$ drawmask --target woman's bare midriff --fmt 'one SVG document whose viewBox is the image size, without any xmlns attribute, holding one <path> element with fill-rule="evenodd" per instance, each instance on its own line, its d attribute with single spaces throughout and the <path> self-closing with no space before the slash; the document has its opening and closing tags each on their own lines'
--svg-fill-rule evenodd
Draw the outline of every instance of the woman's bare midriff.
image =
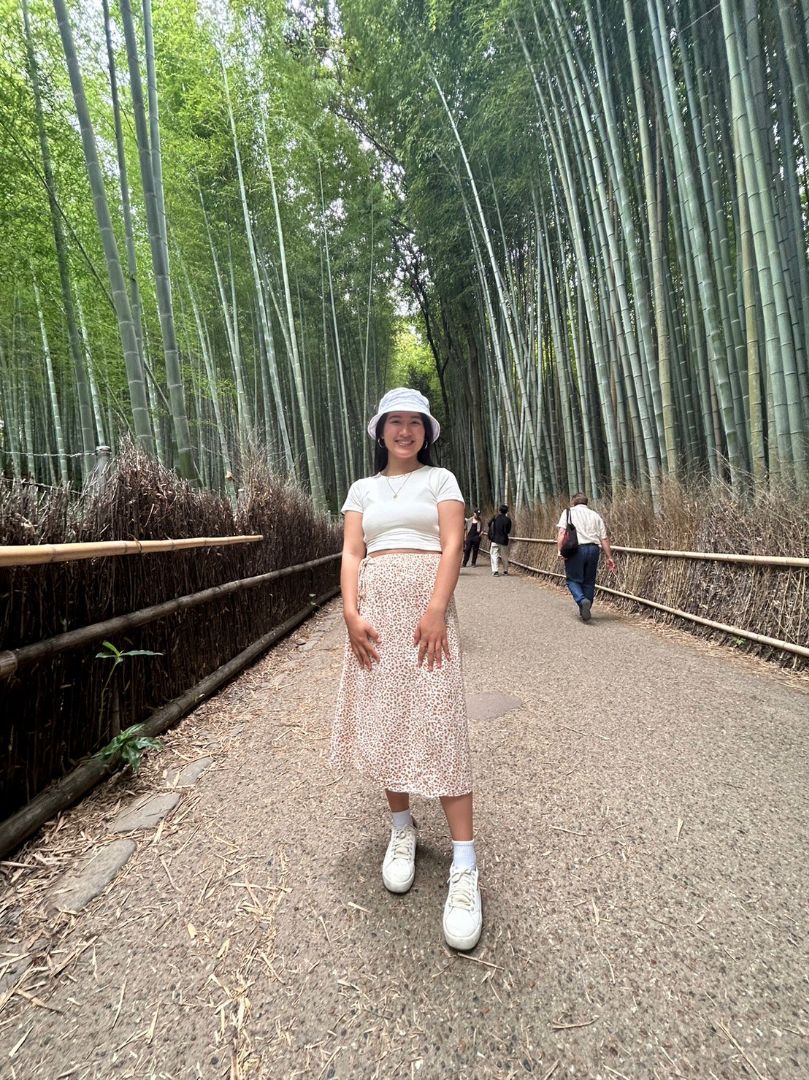
<svg viewBox="0 0 809 1080">
<path fill-rule="evenodd" d="M 369 557 L 374 558 L 386 555 L 395 554 L 410 554 L 419 555 L 430 554 L 440 556 L 441 552 L 434 551 L 430 551 L 423 549 L 385 549 L 387 550 L 378 551 L 371 553 Z"/>
</svg>

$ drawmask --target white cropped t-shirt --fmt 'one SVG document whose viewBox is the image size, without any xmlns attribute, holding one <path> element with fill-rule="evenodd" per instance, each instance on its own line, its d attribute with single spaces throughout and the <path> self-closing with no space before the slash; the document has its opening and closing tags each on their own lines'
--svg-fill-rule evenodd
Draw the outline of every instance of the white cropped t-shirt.
<svg viewBox="0 0 809 1080">
<path fill-rule="evenodd" d="M 438 502 L 451 500 L 465 503 L 454 474 L 444 468 L 429 466 L 423 466 L 406 476 L 385 477 L 381 474 L 357 480 L 350 488 L 341 512 L 356 511 L 361 513 L 367 554 L 380 550 L 395 549 L 411 549 L 441 552 L 438 512 Z"/>
</svg>

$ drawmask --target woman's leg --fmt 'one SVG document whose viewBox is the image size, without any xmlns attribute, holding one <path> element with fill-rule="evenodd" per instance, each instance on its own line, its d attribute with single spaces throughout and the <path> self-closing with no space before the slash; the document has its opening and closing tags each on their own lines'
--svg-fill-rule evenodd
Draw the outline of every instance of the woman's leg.
<svg viewBox="0 0 809 1080">
<path fill-rule="evenodd" d="M 469 842 L 473 840 L 473 796 L 470 792 L 460 796 L 442 796 L 440 802 L 445 813 L 453 841 L 460 842 Z"/>
<path fill-rule="evenodd" d="M 413 883 L 415 871 L 416 838 L 415 827 L 409 808 L 410 802 L 408 793 L 385 790 L 386 795 L 391 812 L 391 835 L 383 862 L 382 869 L 383 884 L 391 892 L 399 894 L 406 893 Z"/>
<path fill-rule="evenodd" d="M 394 792 L 386 789 L 385 792 L 391 812 L 396 813 L 407 811 L 410 807 L 410 798 L 408 793 Z"/>
<path fill-rule="evenodd" d="M 443 929 L 446 942 L 452 947 L 464 951 L 474 948 L 480 937 L 482 926 L 482 913 L 475 846 L 473 839 L 473 797 L 471 792 L 460 796 L 444 796 L 441 800 L 453 840 L 453 859 L 449 877 L 448 894 L 443 913 Z"/>
</svg>

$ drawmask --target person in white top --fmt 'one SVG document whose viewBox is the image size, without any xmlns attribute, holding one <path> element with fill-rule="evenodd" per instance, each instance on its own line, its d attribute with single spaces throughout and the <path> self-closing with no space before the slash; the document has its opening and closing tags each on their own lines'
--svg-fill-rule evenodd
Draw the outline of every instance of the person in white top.
<svg viewBox="0 0 809 1080">
<path fill-rule="evenodd" d="M 441 431 L 423 394 L 401 387 L 385 394 L 367 428 L 376 443 L 375 475 L 353 482 L 343 507 L 344 527 L 341 581 L 347 637 L 331 745 L 331 763 L 338 768 L 354 767 L 384 788 L 391 813 L 391 835 L 381 870 L 385 887 L 393 893 L 407 893 L 415 877 L 416 833 L 410 807 L 410 795 L 440 798 L 453 840 L 453 858 L 443 919 L 444 938 L 454 949 L 469 950 L 477 944 L 483 924 L 473 830 L 472 781 L 458 623 L 453 594 L 459 577 L 464 528 L 464 500 L 453 473 L 430 464 L 430 447 Z"/>
<path fill-rule="evenodd" d="M 610 571 L 614 571 L 616 566 L 607 536 L 607 530 L 603 518 L 588 506 L 588 497 L 579 491 L 572 498 L 570 507 L 562 513 L 557 528 L 557 546 L 561 557 L 565 535 L 569 522 L 575 527 L 578 539 L 578 546 L 572 554 L 564 558 L 566 583 L 571 594 L 578 607 L 581 619 L 586 622 L 591 619 L 591 608 L 595 598 L 595 583 L 600 553 L 604 550 Z"/>
</svg>

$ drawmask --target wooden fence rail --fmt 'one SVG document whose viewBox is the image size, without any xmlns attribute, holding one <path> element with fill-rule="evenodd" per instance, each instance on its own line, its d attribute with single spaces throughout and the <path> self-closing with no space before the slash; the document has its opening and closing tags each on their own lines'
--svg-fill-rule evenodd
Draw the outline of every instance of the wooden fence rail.
<svg viewBox="0 0 809 1080">
<path fill-rule="evenodd" d="M 10 677 L 24 665 L 55 655 L 66 650 L 100 641 L 122 631 L 129 631 L 170 615 L 300 572 L 318 567 L 341 557 L 339 552 L 317 559 L 246 578 L 235 580 L 142 609 L 69 631 L 17 649 L 0 651 L 0 681 Z"/>
<path fill-rule="evenodd" d="M 0 545 L 0 567 L 9 567 L 75 561 L 101 557 L 143 554 L 207 547 L 254 543 L 264 539 L 262 534 L 155 540 L 131 540 L 29 545 Z"/>
<path fill-rule="evenodd" d="M 56 781 L 13 815 L 0 822 L 0 859 L 10 853 L 51 817 L 67 808 L 98 783 L 121 766 L 121 752 L 110 755 L 99 752 L 85 759 L 67 775 Z M 301 624 L 339 591 L 339 585 L 331 588 L 186 691 L 150 716 L 137 727 L 142 736 L 157 737 L 255 661 L 268 649 Z"/>
<path fill-rule="evenodd" d="M 708 561 L 803 569 L 809 569 L 809 558 L 727 553 L 702 552 L 625 547 L 610 544 L 612 551 L 616 552 L 658 557 Z M 557 540 L 533 537 L 511 536 L 509 541 L 556 545 Z"/>
</svg>

